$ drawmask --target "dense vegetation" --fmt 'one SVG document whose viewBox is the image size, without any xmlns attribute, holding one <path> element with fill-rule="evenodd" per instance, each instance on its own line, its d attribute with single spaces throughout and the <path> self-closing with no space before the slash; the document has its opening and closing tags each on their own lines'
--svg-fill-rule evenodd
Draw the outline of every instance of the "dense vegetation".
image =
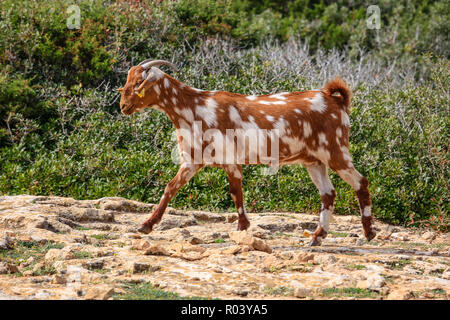
<svg viewBox="0 0 450 320">
<path fill-rule="evenodd" d="M 131 5 L 124 1 L 80 1 L 81 29 L 67 29 L 66 22 L 71 13 L 65 12 L 73 1 L 26 1 L 0 0 L 0 194 L 46 194 L 87 198 L 117 196 L 157 203 L 165 186 L 176 173 L 177 167 L 172 158 L 176 146 L 171 123 L 162 113 L 151 111 L 126 117 L 119 112 L 117 87 L 124 84 L 128 67 L 148 57 L 171 60 L 181 69 L 174 77 L 194 87 L 257 94 L 281 91 L 299 91 L 318 87 L 335 75 L 340 75 L 353 87 L 351 149 L 357 169 L 370 179 L 375 216 L 389 222 L 406 225 L 431 225 L 442 230 L 449 229 L 449 69 L 449 30 L 450 10 L 448 1 L 379 1 L 381 28 L 372 30 L 366 27 L 366 5 L 351 0 L 331 1 L 288 1 L 218 0 L 143 1 L 138 5 Z M 258 166 L 246 166 L 244 188 L 248 211 L 277 210 L 305 211 L 317 210 L 320 204 L 320 196 L 302 166 L 285 166 L 274 176 L 262 176 Z M 234 207 L 228 192 L 225 173 L 217 169 L 205 168 L 170 203 L 174 207 L 216 210 L 228 210 Z M 332 178 L 338 192 L 336 214 L 358 214 L 355 193 L 333 173 Z"/>
</svg>

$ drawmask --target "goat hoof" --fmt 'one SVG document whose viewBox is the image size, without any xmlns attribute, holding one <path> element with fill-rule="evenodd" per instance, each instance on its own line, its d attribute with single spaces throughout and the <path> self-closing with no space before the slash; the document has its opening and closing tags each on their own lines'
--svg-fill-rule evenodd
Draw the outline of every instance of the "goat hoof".
<svg viewBox="0 0 450 320">
<path fill-rule="evenodd" d="M 152 227 L 147 226 L 143 225 L 141 227 L 136 230 L 141 233 L 148 234 L 152 231 Z"/>
<path fill-rule="evenodd" d="M 316 237 L 315 239 L 314 237 L 310 243 L 310 246 L 320 246 L 322 241 L 321 242 L 321 238 L 320 237 Z"/>
<path fill-rule="evenodd" d="M 367 241 L 370 241 L 375 238 L 376 234 L 376 232 L 372 230 L 371 230 L 369 234 L 367 235 L 366 236 Z"/>
<path fill-rule="evenodd" d="M 238 225 L 238 226 L 237 230 L 240 231 L 244 231 L 248 229 L 250 225 L 250 223 L 248 223 L 246 224 Z"/>
</svg>

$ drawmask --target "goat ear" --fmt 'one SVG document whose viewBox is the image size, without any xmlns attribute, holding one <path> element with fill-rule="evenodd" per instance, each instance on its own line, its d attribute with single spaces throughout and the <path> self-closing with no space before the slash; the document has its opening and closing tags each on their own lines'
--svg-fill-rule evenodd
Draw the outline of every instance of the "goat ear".
<svg viewBox="0 0 450 320">
<path fill-rule="evenodd" d="M 118 88 L 115 90 L 119 92 L 123 91 L 123 88 Z"/>
</svg>

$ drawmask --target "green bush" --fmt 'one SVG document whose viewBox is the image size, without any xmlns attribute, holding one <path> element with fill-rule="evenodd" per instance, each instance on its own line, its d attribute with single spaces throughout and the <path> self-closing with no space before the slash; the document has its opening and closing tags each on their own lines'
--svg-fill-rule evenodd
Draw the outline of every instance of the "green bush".
<svg viewBox="0 0 450 320">
<path fill-rule="evenodd" d="M 15 134 L 13 138 L 11 136 L 13 135 L 11 131 L 16 129 L 16 127 L 20 126 L 21 131 L 25 131 L 28 127 L 32 130 L 39 130 L 40 125 L 48 122 L 51 118 L 56 116 L 56 111 L 52 102 L 40 99 L 38 95 L 39 85 L 30 85 L 30 80 L 19 77 L 15 79 L 4 75 L 0 75 L 0 147 L 9 143 L 12 138 L 16 143 L 18 139 L 23 139 L 25 135 Z"/>
</svg>

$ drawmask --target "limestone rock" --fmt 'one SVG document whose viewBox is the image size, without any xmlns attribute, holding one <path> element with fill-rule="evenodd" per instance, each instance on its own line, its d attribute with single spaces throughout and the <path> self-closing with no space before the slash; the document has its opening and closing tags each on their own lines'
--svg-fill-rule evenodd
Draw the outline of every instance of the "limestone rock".
<svg viewBox="0 0 450 320">
<path fill-rule="evenodd" d="M 229 214 L 226 216 L 226 220 L 228 223 L 232 223 L 238 220 L 238 218 L 237 214 Z"/>
<path fill-rule="evenodd" d="M 387 284 L 386 283 L 383 277 L 378 274 L 369 274 L 371 275 L 367 276 L 366 280 L 359 281 L 357 284 L 357 287 L 360 288 L 374 290 L 379 291 L 383 287 Z"/>
<path fill-rule="evenodd" d="M 271 247 L 267 245 L 265 241 L 255 238 L 250 246 L 251 247 L 252 247 L 256 250 L 265 252 L 270 253 L 272 253 L 272 251 Z"/>
<path fill-rule="evenodd" d="M 205 248 L 187 243 L 177 243 L 169 246 L 168 249 L 171 256 L 181 258 L 189 261 L 193 261 L 202 259 L 205 257 L 203 254 L 206 250 L 206 248 Z"/>
<path fill-rule="evenodd" d="M 391 291 L 387 297 L 387 300 L 407 300 L 413 297 L 412 291 L 411 291 L 407 289 L 399 289 Z"/>
<path fill-rule="evenodd" d="M 96 269 L 102 269 L 104 266 L 104 260 L 98 259 L 99 260 L 94 260 L 88 261 L 83 263 L 83 267 L 89 269 L 89 270 Z"/>
<path fill-rule="evenodd" d="M 436 234 L 436 233 L 429 231 L 428 231 L 423 234 L 422 234 L 421 238 L 428 241 L 431 241 L 435 239 L 437 235 Z"/>
<path fill-rule="evenodd" d="M 193 245 L 189 243 L 176 243 L 171 245 L 167 248 L 171 251 L 178 253 L 195 252 L 202 253 L 206 251 L 206 248 L 201 247 L 199 246 Z"/>
<path fill-rule="evenodd" d="M 189 239 L 189 243 L 195 245 L 204 243 L 205 242 L 201 239 L 196 237 L 192 237 Z"/>
<path fill-rule="evenodd" d="M 15 273 L 19 272 L 20 271 L 18 266 L 14 264 L 8 263 L 0 263 L 0 274 Z"/>
<path fill-rule="evenodd" d="M 263 263 L 266 271 L 270 271 L 274 269 L 280 269 L 285 266 L 285 261 L 283 260 L 278 259 L 277 257 L 273 255 L 269 255 L 264 259 Z"/>
<path fill-rule="evenodd" d="M 187 216 L 166 215 L 156 227 L 155 230 L 160 231 L 166 230 L 174 228 L 185 228 L 183 227 L 198 225 L 198 223 L 196 219 L 192 217 Z"/>
<path fill-rule="evenodd" d="M 47 264 L 51 264 L 57 260 L 68 260 L 73 259 L 75 258 L 74 251 L 71 247 L 66 247 L 68 248 L 58 249 L 50 249 L 46 254 L 44 258 L 45 263 Z"/>
<path fill-rule="evenodd" d="M 192 214 L 195 219 L 199 221 L 206 222 L 213 222 L 211 223 L 223 222 L 227 219 L 226 218 L 225 216 L 221 214 L 204 212 L 198 211 L 194 211 L 196 212 L 192 212 Z"/>
<path fill-rule="evenodd" d="M 50 264 L 51 263 L 59 259 L 62 255 L 62 250 L 58 249 L 50 249 L 46 254 L 44 259 L 45 261 L 46 262 Z"/>
<path fill-rule="evenodd" d="M 315 255 L 311 253 L 301 252 L 303 253 L 300 253 L 294 254 L 293 258 L 294 262 L 300 263 L 313 262 L 314 262 Z"/>
<path fill-rule="evenodd" d="M 144 250 L 148 249 L 151 245 L 150 244 L 147 240 L 141 239 L 136 239 L 138 240 L 134 240 L 132 245 L 132 249 L 139 250 Z"/>
<path fill-rule="evenodd" d="M 156 204 L 146 204 L 133 201 L 124 199 L 101 199 L 99 206 L 99 208 L 105 210 L 109 210 L 119 212 L 151 212 Z"/>
<path fill-rule="evenodd" d="M 296 287 L 294 290 L 294 296 L 298 298 L 306 298 L 306 297 L 311 295 L 312 291 L 311 289 L 303 287 Z"/>
<path fill-rule="evenodd" d="M 239 253 L 242 249 L 242 247 L 238 245 L 236 245 L 227 248 L 221 251 L 222 254 L 226 254 L 233 255 Z"/>
<path fill-rule="evenodd" d="M 72 238 L 72 242 L 75 243 L 87 244 L 90 243 L 90 239 L 85 235 L 87 234 L 82 234 L 78 235 L 73 235 Z"/>
<path fill-rule="evenodd" d="M 65 284 L 67 280 L 65 276 L 63 275 L 57 274 L 53 276 L 52 283 L 55 284 Z"/>
<path fill-rule="evenodd" d="M 41 236 L 36 235 L 32 235 L 31 238 L 31 240 L 37 243 L 42 245 L 43 244 L 47 243 L 49 240 L 45 238 L 44 238 Z"/>
<path fill-rule="evenodd" d="M 271 232 L 291 232 L 295 230 L 300 226 L 300 222 L 286 221 L 286 219 L 282 219 L 281 221 L 269 222 L 262 222 L 257 224 L 257 226 L 263 229 L 267 230 Z"/>
<path fill-rule="evenodd" d="M 144 254 L 147 255 L 157 255 L 168 256 L 171 254 L 165 248 L 158 244 L 152 244 L 151 246 L 146 249 Z"/>
<path fill-rule="evenodd" d="M 97 287 L 89 288 L 86 293 L 86 294 L 83 299 L 90 300 L 106 300 L 110 298 L 115 292 L 113 287 L 105 286 L 100 286 L 102 287 Z"/>
<path fill-rule="evenodd" d="M 140 239 L 142 238 L 139 234 L 131 232 L 130 232 L 128 234 L 127 232 L 124 236 L 127 238 L 134 239 Z"/>
<path fill-rule="evenodd" d="M 315 262 L 323 264 L 332 264 L 337 262 L 337 258 L 333 255 L 317 255 L 314 260 Z"/>
<path fill-rule="evenodd" d="M 405 232 L 396 232 L 398 233 L 393 233 L 391 234 L 391 238 L 392 238 L 399 241 L 409 241 L 409 238 L 407 233 Z"/>
<path fill-rule="evenodd" d="M 132 262 L 129 269 L 131 273 L 135 274 L 137 273 L 141 273 L 146 271 L 149 270 L 150 266 L 150 264 L 145 262 Z"/>
<path fill-rule="evenodd" d="M 240 296 L 244 297 L 248 295 L 248 293 L 249 293 L 247 289 L 243 288 L 239 288 L 235 290 L 234 289 L 233 293 L 239 296 Z"/>
<path fill-rule="evenodd" d="M 35 258 L 33 256 L 29 257 L 24 263 L 20 264 L 24 266 L 22 267 L 27 267 L 35 262 Z"/>
<path fill-rule="evenodd" d="M 45 266 L 46 265 L 42 262 L 38 262 L 40 263 L 37 263 L 34 265 L 32 270 L 33 274 L 39 271 L 39 270 L 44 268 Z"/>
<path fill-rule="evenodd" d="M 0 249 L 3 250 L 7 250 L 12 248 L 13 247 L 13 243 L 12 239 L 8 236 L 3 236 L 5 237 L 0 238 Z"/>
<path fill-rule="evenodd" d="M 60 212 L 60 216 L 69 220 L 80 222 L 114 222 L 114 212 L 110 211 L 92 208 L 84 208 L 74 207 L 69 210 Z"/>
<path fill-rule="evenodd" d="M 273 252 L 272 251 L 272 250 L 263 240 L 255 238 L 250 232 L 246 231 L 235 231 L 229 233 L 229 236 L 231 240 L 240 245 L 246 245 L 255 250 L 262 251 L 269 253 Z"/>
<path fill-rule="evenodd" d="M 66 271 L 67 265 L 67 261 L 63 261 L 59 260 L 53 263 L 52 266 L 57 272 L 61 273 L 65 273 Z"/>
<path fill-rule="evenodd" d="M 33 275 L 33 271 L 31 270 L 27 270 L 23 272 L 22 273 L 22 274 L 24 277 L 28 277 Z M 1 275 L 1 271 L 0 273 Z"/>
<path fill-rule="evenodd" d="M 271 232 L 262 228 L 258 226 L 253 226 L 252 224 L 248 230 L 248 232 L 252 232 L 250 233 L 255 237 L 263 239 L 267 239 L 271 236 Z"/>
</svg>

